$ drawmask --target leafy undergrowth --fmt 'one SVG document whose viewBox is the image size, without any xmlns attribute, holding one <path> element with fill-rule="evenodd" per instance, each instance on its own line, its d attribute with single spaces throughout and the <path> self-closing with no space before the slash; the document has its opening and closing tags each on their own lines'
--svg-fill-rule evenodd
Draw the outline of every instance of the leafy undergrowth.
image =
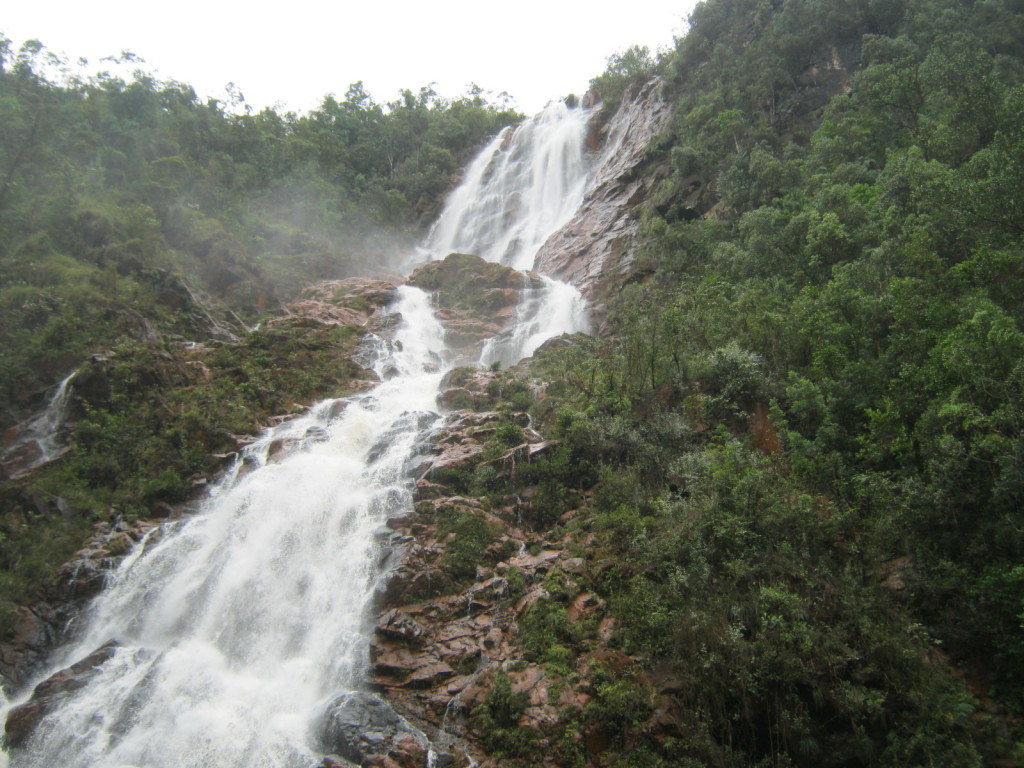
<svg viewBox="0 0 1024 768">
<path fill-rule="evenodd" d="M 639 405 L 607 392 L 602 398 L 577 386 L 596 369 L 607 373 L 611 346 L 578 336 L 540 350 L 530 372 L 547 381 L 547 396 L 532 403 L 531 414 L 552 446 L 533 462 L 517 464 L 514 475 L 491 472 L 488 459 L 445 479 L 501 515 L 501 500 L 517 499 L 515 516 L 535 550 L 566 550 L 586 564 L 570 573 L 556 567 L 543 578 L 543 595 L 519 618 L 516 646 L 506 667 L 514 682 L 525 665 L 543 668 L 549 703 L 563 701 L 556 718 L 540 726 L 502 671 L 491 682 L 491 695 L 472 712 L 471 724 L 485 750 L 502 765 L 705 766 L 872 766 L 1016 764 L 1012 718 L 967 685 L 932 629 L 922 623 L 905 582 L 914 579 L 912 568 L 877 545 L 877 524 L 866 511 L 808 486 L 791 467 L 770 419 L 751 390 L 714 374 L 715 365 L 740 377 L 733 352 L 711 361 L 700 383 Z M 450 575 L 471 584 L 477 567 L 492 568 L 479 541 L 461 553 Z M 535 585 L 519 584 L 513 568 L 505 573 L 512 603 Z M 581 620 L 578 609 L 584 597 L 599 608 Z M 512 373 L 504 375 L 506 391 L 518 390 Z M 495 432 L 492 453 L 503 449 Z"/>
</svg>

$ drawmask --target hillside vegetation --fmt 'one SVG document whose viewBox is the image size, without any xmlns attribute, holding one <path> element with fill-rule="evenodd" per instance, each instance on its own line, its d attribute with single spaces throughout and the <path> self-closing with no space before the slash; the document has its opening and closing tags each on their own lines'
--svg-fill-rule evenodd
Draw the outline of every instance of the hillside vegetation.
<svg viewBox="0 0 1024 768">
<path fill-rule="evenodd" d="M 866 2 L 719 0 L 699 4 L 677 49 L 655 62 L 638 50 L 617 59 L 596 83 L 617 92 L 633 78 L 660 71 L 676 111 L 670 126 L 651 149 L 648 170 L 662 181 L 641 211 L 643 238 L 632 275 L 612 299 L 606 338 L 542 358 L 533 373 L 550 378 L 561 406 L 546 417 L 562 446 L 547 478 L 563 490 L 594 486 L 595 499 L 573 523 L 598 534 L 607 563 L 592 583 L 621 623 L 621 647 L 637 659 L 596 715 L 616 723 L 606 765 L 823 766 L 965 766 L 1021 763 L 1014 730 L 1024 701 L 1024 302 L 1024 5 L 1018 2 Z M 668 710 L 677 725 L 658 732 Z"/>
</svg>

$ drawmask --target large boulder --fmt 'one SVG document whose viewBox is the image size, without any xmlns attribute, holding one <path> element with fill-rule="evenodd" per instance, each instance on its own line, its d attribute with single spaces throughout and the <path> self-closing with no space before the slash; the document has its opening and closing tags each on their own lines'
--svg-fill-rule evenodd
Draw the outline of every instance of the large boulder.
<svg viewBox="0 0 1024 768">
<path fill-rule="evenodd" d="M 507 300 L 522 288 L 525 275 L 506 266 L 487 261 L 476 255 L 452 253 L 443 260 L 430 262 L 415 270 L 409 279 L 409 284 L 434 293 L 437 297 L 440 306 L 447 308 L 465 308 L 481 311 L 491 312 L 505 306 Z"/>
<path fill-rule="evenodd" d="M 476 360 L 479 356 L 481 343 L 512 325 L 522 289 L 541 287 L 542 282 L 538 276 L 531 273 L 522 273 L 505 266 L 487 261 L 475 255 L 452 253 L 443 260 L 429 262 L 416 270 L 409 278 L 409 284 L 431 292 L 436 302 L 438 316 L 447 333 L 446 340 L 449 346 L 458 350 L 465 359 Z"/>
<path fill-rule="evenodd" d="M 406 721 L 380 696 L 367 692 L 355 691 L 340 694 L 331 701 L 316 724 L 315 731 L 322 749 L 359 765 L 375 764 L 383 757 L 389 757 L 404 768 L 426 767 L 429 743 L 425 735 Z"/>
</svg>

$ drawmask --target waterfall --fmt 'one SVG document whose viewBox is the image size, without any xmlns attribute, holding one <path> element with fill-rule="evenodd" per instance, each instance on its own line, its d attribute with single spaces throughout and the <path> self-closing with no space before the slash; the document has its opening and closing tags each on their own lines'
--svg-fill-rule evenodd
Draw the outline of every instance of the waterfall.
<svg viewBox="0 0 1024 768">
<path fill-rule="evenodd" d="M 31 422 L 26 432 L 35 439 L 40 450 L 41 457 L 40 464 L 49 462 L 59 454 L 63 448 L 59 441 L 60 432 L 63 426 L 68 404 L 70 382 L 78 372 L 77 368 L 61 381 L 43 413 Z"/>
<path fill-rule="evenodd" d="M 79 370 L 76 369 L 59 383 L 45 409 L 24 423 L 16 439 L 0 454 L 0 462 L 11 460 L 16 461 L 18 454 L 24 453 L 27 457 L 22 460 L 13 475 L 17 477 L 52 460 L 61 454 L 66 447 L 60 443 L 61 432 L 64 428 L 70 390 L 70 383 Z"/>
<path fill-rule="evenodd" d="M 577 289 L 571 285 L 542 276 L 542 288 L 527 288 L 523 290 L 521 300 L 516 310 L 515 321 L 511 328 L 487 340 L 482 347 L 479 363 L 483 368 L 498 362 L 502 367 L 514 365 L 524 358 L 529 357 L 547 339 L 563 334 L 588 330 L 586 303 Z"/>
<path fill-rule="evenodd" d="M 366 666 L 367 621 L 383 571 L 385 519 L 412 508 L 410 470 L 424 435 L 437 424 L 436 399 L 443 372 L 444 335 L 424 292 L 403 286 L 391 311 L 396 320 L 391 338 L 371 337 L 362 353 L 383 381 L 373 390 L 345 399 L 320 402 L 304 415 L 267 431 L 249 446 L 195 515 L 169 524 L 126 556 L 89 609 L 76 642 L 56 655 L 51 672 L 83 659 L 106 645 L 87 680 L 44 717 L 25 746 L 10 752 L 13 766 L 127 767 L 310 768 L 322 760 L 310 726 L 337 693 L 359 689 Z M 521 269 L 532 266 L 535 251 L 579 206 L 587 174 L 584 141 L 587 113 L 558 104 L 514 130 L 501 133 L 471 165 L 429 238 L 426 250 L 435 255 L 465 249 Z M 484 361 L 515 362 L 553 334 L 586 329 L 586 305 L 573 287 L 545 278 L 543 287 L 525 291 L 514 328 L 488 346 Z"/>
<path fill-rule="evenodd" d="M 93 607 L 80 641 L 62 655 L 64 664 L 79 660 L 113 639 L 114 651 L 87 685 L 42 721 L 25 750 L 12 755 L 18 766 L 248 766 L 311 768 L 320 760 L 306 742 L 310 721 L 336 691 L 357 688 L 365 669 L 365 623 L 379 570 L 378 531 L 387 516 L 412 506 L 407 464 L 415 452 L 419 435 L 437 419 L 435 398 L 442 372 L 437 367 L 444 336 L 422 291 L 404 286 L 393 312 L 401 318 L 394 340 L 372 338 L 379 373 L 398 371 L 373 390 L 343 403 L 323 401 L 303 416 L 264 433 L 239 459 L 242 471 L 230 473 L 200 514 L 172 525 L 161 540 L 126 557 Z M 293 452 L 279 462 L 271 461 L 271 445 L 293 444 Z"/>
<path fill-rule="evenodd" d="M 436 259 L 453 252 L 470 253 L 521 271 L 533 268 L 536 254 L 547 238 L 569 220 L 582 202 L 588 174 L 588 165 L 584 149 L 590 110 L 571 109 L 561 102 L 553 102 L 538 116 L 517 126 L 504 129 L 469 166 L 462 184 L 453 192 L 427 241 L 426 248 Z"/>
<path fill-rule="evenodd" d="M 572 218 L 582 203 L 591 170 L 585 149 L 587 126 L 593 112 L 554 101 L 535 118 L 520 125 L 504 129 L 469 166 L 462 184 L 453 192 L 424 246 L 429 258 L 440 259 L 453 252 L 470 253 L 521 271 L 533 269 L 538 251 L 550 237 Z M 523 289 L 513 327 L 484 343 L 479 362 L 486 367 L 496 362 L 507 367 L 532 354 L 546 339 L 563 334 L 590 331 L 585 301 L 576 287 L 542 276 L 543 287 Z"/>
</svg>

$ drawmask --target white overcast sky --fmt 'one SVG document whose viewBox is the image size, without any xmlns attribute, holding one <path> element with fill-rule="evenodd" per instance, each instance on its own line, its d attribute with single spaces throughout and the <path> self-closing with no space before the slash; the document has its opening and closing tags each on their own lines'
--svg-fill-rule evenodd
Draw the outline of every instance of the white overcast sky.
<svg viewBox="0 0 1024 768">
<path fill-rule="evenodd" d="M 418 89 L 435 81 L 441 96 L 460 96 L 472 81 L 494 94 L 507 90 L 524 113 L 538 112 L 549 100 L 584 91 L 590 79 L 604 70 L 607 57 L 636 43 L 655 49 L 671 46 L 674 36 L 682 34 L 695 0 L 636 0 L 606 5 L 598 0 L 439 0 L 419 3 L 405 0 L 239 2 L 187 0 L 164 4 L 124 0 L 10 2 L 0 16 L 0 30 L 18 46 L 26 39 L 38 39 L 51 51 L 64 54 L 73 62 L 83 56 L 95 67 L 101 58 L 129 50 L 146 61 L 144 68 L 162 78 L 190 83 L 201 96 L 223 97 L 225 84 L 234 82 L 254 109 L 275 105 L 302 112 L 316 107 L 326 92 L 343 96 L 349 84 L 361 79 L 377 103 L 393 100 L 402 88 Z"/>
</svg>

